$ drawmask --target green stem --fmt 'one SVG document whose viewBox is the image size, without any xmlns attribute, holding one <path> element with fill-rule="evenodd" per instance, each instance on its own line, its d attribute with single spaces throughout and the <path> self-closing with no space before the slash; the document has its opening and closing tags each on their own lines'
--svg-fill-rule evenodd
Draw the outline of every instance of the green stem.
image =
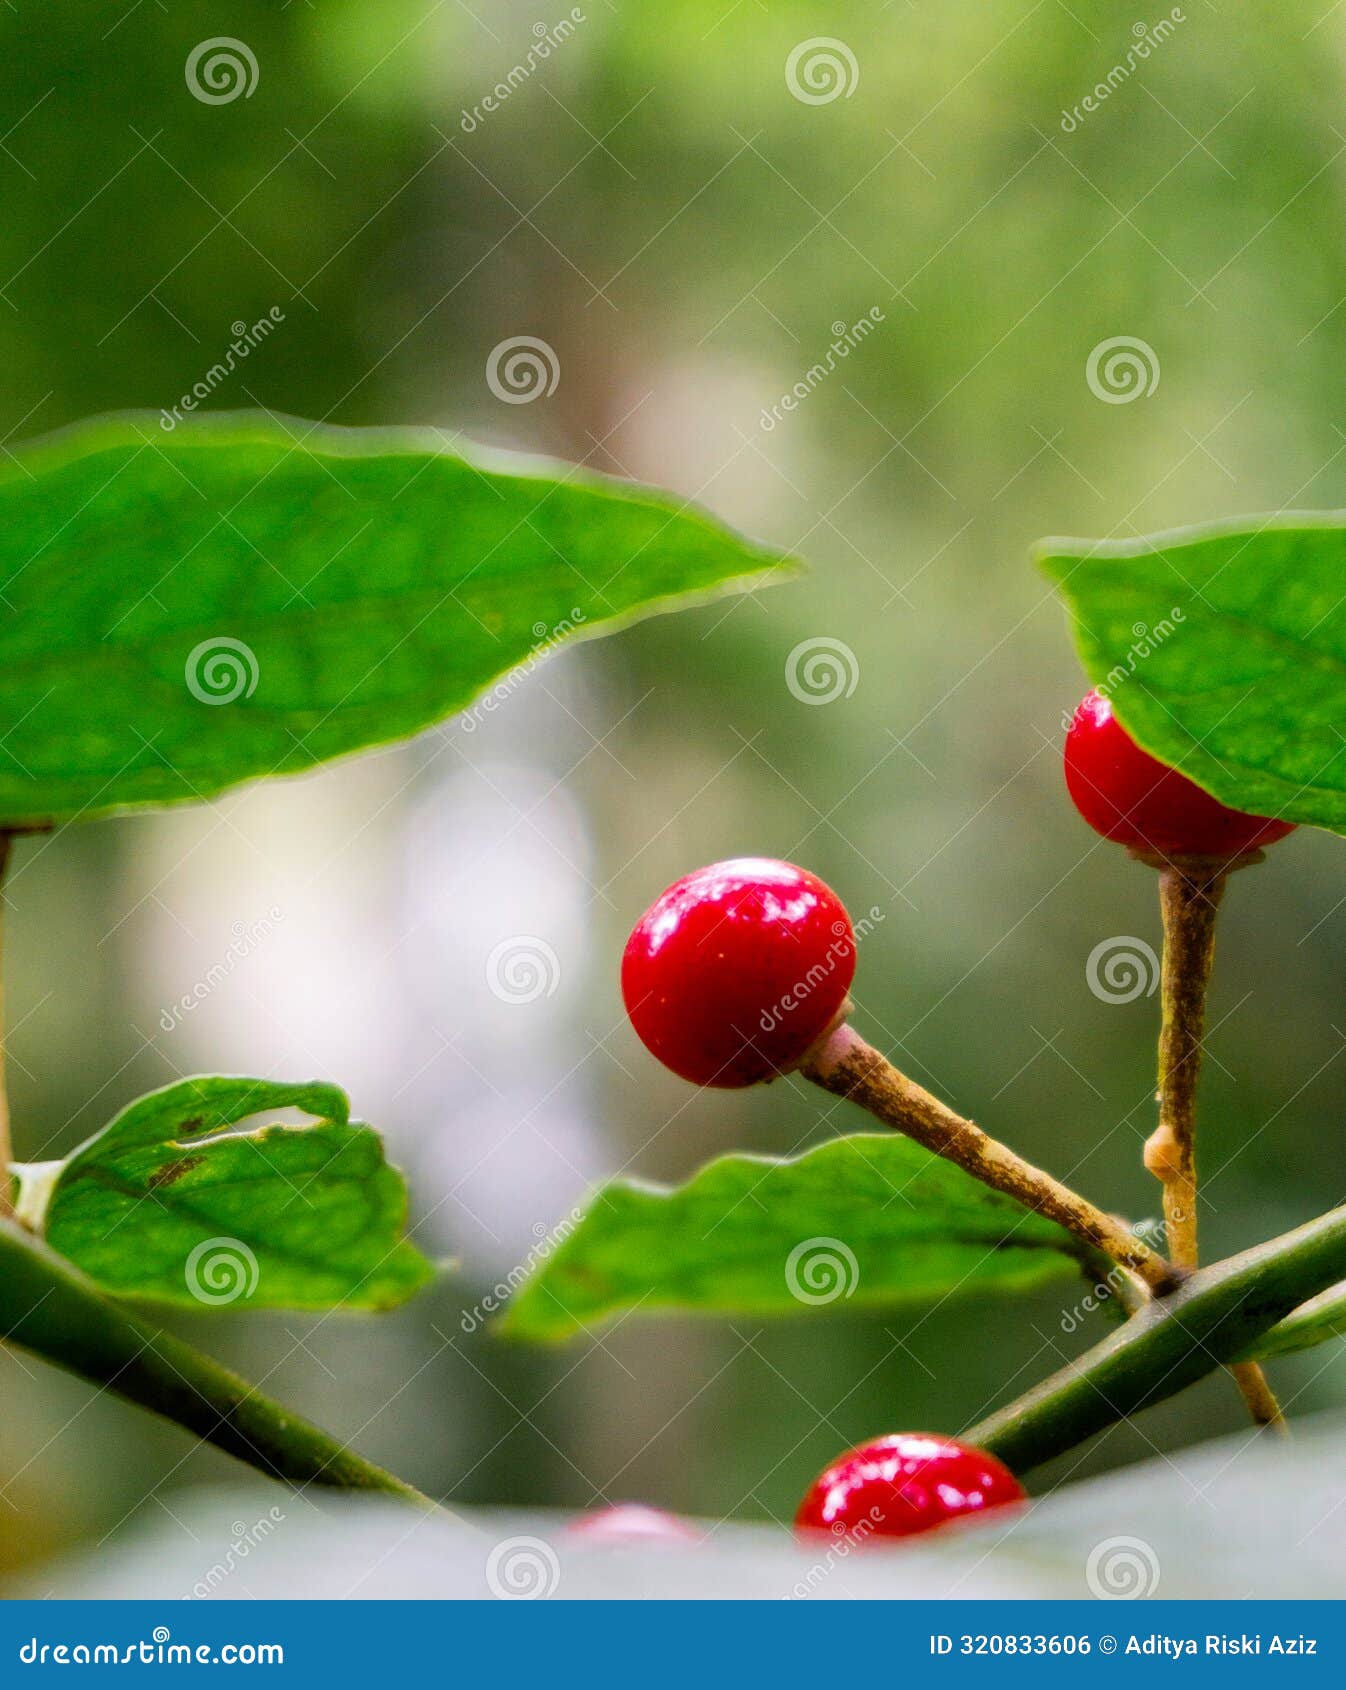
<svg viewBox="0 0 1346 1690">
<path fill-rule="evenodd" d="M 296 1486 L 313 1484 L 388 1493 L 428 1508 L 434 1505 L 419 1492 L 261 1394 L 248 1383 L 176 1339 L 135 1318 L 101 1295 L 76 1269 L 10 1220 L 0 1220 L 0 1330 L 6 1339 L 87 1380 L 171 1420 L 199 1437 L 267 1474 Z"/>
<path fill-rule="evenodd" d="M 1177 1290 L 1139 1310 L 1125 1325 L 1085 1355 L 964 1434 L 969 1443 L 991 1450 L 1017 1472 L 1025 1471 L 1081 1443 L 1101 1430 L 1173 1395 L 1254 1348 L 1257 1339 L 1309 1299 L 1346 1277 L 1346 1207 L 1341 1207 L 1296 1230 L 1193 1274 Z"/>
<path fill-rule="evenodd" d="M 13 1156 L 6 1067 L 3 962 L 3 946 L 0 942 L 0 1219 L 13 1214 L 12 1191 L 12 1179 L 9 1171 Z M 0 923 L 4 919 L 3 884 L 12 845 L 12 834 L 0 828 Z"/>
</svg>

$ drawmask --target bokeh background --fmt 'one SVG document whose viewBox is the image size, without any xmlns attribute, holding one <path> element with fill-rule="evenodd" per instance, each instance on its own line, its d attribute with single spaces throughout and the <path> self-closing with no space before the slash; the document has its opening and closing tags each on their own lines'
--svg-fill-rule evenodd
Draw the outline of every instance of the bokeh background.
<svg viewBox="0 0 1346 1690">
<path fill-rule="evenodd" d="M 1061 609 L 1027 560 L 1040 534 L 1125 535 L 1240 511 L 1346 505 L 1346 9 L 1280 0 L 1146 12 L 1108 0 L 908 0 L 886 5 L 585 0 L 565 37 L 489 112 L 463 119 L 570 11 L 525 0 L 100 5 L 5 8 L 0 136 L 0 436 L 16 441 L 104 408 L 173 405 L 225 351 L 237 321 L 284 319 L 210 400 L 353 424 L 419 422 L 665 484 L 811 563 L 800 582 L 654 622 L 551 658 L 481 723 L 451 722 L 410 745 L 198 808 L 105 821 L 20 845 L 6 896 L 10 1063 L 19 1154 L 60 1154 L 139 1092 L 188 1071 L 232 1070 L 341 1081 L 410 1175 L 418 1240 L 461 1266 L 414 1306 L 386 1318 L 202 1317 L 179 1329 L 437 1496 L 577 1508 L 630 1496 L 702 1514 L 783 1519 L 814 1472 L 845 1444 L 888 1429 L 962 1427 L 1102 1334 L 1061 1292 L 888 1315 L 827 1309 L 796 1322 L 637 1320 L 558 1354 L 517 1350 L 463 1319 L 597 1180 L 621 1170 L 667 1181 L 729 1147 L 788 1153 L 859 1120 L 788 1080 L 747 1095 L 691 1092 L 647 1059 L 622 1019 L 615 966 L 628 926 L 665 882 L 702 861 L 752 851 L 800 859 L 881 920 L 862 948 L 858 1024 L 913 1073 L 1026 1153 L 1134 1216 L 1157 1207 L 1139 1152 L 1152 1123 L 1153 995 L 1110 1003 L 1088 987 L 1087 958 L 1112 937 L 1159 943 L 1153 879 L 1075 819 L 1059 778 L 1061 719 L 1083 690 Z M 1223 921 L 1205 1099 L 1206 1248 L 1244 1247 L 1341 1199 L 1346 1105 L 1346 850 L 1305 829 L 1232 887 Z M 231 1479 L 225 1459 L 21 1354 L 0 1354 L 0 1564 L 11 1566 L 181 1508 L 183 1489 Z M 1216 1379 L 1038 1476 L 1057 1481 L 1239 1426 L 1238 1398 Z M 485 380 L 492 348 L 519 334 L 545 340 L 560 372 L 552 395 L 506 404 Z M 207 104 L 184 77 L 192 48 L 225 29 L 256 58 L 252 93 Z M 491 991 L 487 959 L 524 937 L 557 959 L 541 994 L 510 1004 Z M 1341 1358 L 1329 1347 L 1273 1369 L 1294 1412 L 1346 1397 Z M 1122 401 L 1086 378 L 1091 351 L 1117 335 L 1145 343 L 1148 391 Z M 840 91 L 785 75 L 792 51 L 819 36 L 842 43 Z M 771 409 L 867 313 L 875 328 L 788 412 Z M 1062 120 L 1165 17 L 1164 38 L 1073 125 Z M 799 647 L 828 640 L 810 695 Z M 170 1007 L 213 979 L 189 1014 Z"/>
</svg>

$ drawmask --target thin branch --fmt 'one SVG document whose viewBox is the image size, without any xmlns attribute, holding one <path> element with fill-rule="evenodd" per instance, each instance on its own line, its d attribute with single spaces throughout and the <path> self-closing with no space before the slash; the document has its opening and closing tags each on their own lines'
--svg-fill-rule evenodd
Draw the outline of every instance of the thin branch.
<svg viewBox="0 0 1346 1690">
<path fill-rule="evenodd" d="M 255 1389 L 211 1359 L 129 1313 L 103 1295 L 73 1267 L 12 1221 L 0 1221 L 0 1327 L 6 1338 L 74 1374 L 173 1421 L 197 1436 L 269 1475 L 296 1486 L 317 1485 L 384 1492 L 430 1508 L 430 1499 Z"/>
<path fill-rule="evenodd" d="M 1216 921 L 1231 865 L 1183 860 L 1159 865 L 1160 902 L 1164 934 L 1158 1067 L 1159 1126 L 1145 1146 L 1145 1166 L 1161 1180 L 1170 1259 L 1180 1268 L 1194 1269 L 1198 1262 L 1197 1165 L 1196 1161 L 1197 1089 L 1203 1052 L 1207 995 L 1214 960 Z M 1286 1422 L 1262 1368 L 1253 1361 L 1230 1368 L 1255 1424 L 1286 1432 Z"/>
<path fill-rule="evenodd" d="M 1014 1402 L 962 1434 L 968 1442 L 991 1451 L 1019 1474 L 1055 1457 L 1102 1430 L 1172 1396 L 1256 1346 L 1256 1340 L 1309 1299 L 1346 1278 L 1346 1207 L 1339 1208 L 1296 1230 L 1195 1273 L 1172 1294 L 1143 1308 L 1107 1339 Z"/>
<path fill-rule="evenodd" d="M 982 1183 L 1012 1197 L 1030 1209 L 1053 1220 L 1137 1275 L 1158 1295 L 1170 1292 L 1181 1276 L 1127 1226 L 988 1135 L 896 1069 L 883 1056 L 843 1022 L 807 1056 L 799 1072 L 834 1094 L 855 1101 L 883 1122 L 960 1167 Z"/>
</svg>

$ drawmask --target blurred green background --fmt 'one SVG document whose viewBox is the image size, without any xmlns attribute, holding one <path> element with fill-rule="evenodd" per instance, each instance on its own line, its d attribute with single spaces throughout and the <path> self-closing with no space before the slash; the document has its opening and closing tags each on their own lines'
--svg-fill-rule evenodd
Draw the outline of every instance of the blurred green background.
<svg viewBox="0 0 1346 1690">
<path fill-rule="evenodd" d="M 348 423 L 418 422 L 667 484 L 812 563 L 800 583 L 654 622 L 550 660 L 477 727 L 452 722 L 414 744 L 198 809 L 109 821 L 20 845 L 6 898 L 9 1046 L 19 1155 L 59 1154 L 140 1091 L 184 1072 L 224 1069 L 341 1081 L 410 1174 L 418 1239 L 462 1266 L 426 1299 L 386 1319 L 215 1316 L 180 1329 L 431 1492 L 461 1501 L 581 1506 L 629 1496 L 703 1514 L 786 1518 L 812 1474 L 846 1444 L 889 1429 L 962 1427 L 1100 1335 L 1059 1293 L 882 1317 L 827 1309 L 794 1323 L 634 1321 L 555 1355 L 514 1350 L 463 1318 L 597 1179 L 620 1169 L 675 1179 L 723 1148 L 787 1152 L 859 1120 L 787 1080 L 749 1095 L 692 1092 L 655 1067 L 622 1020 L 615 966 L 628 926 L 665 882 L 704 860 L 755 851 L 800 859 L 881 920 L 861 951 L 858 1025 L 913 1073 L 1016 1147 L 1133 1216 L 1158 1206 L 1139 1154 L 1151 1120 L 1155 997 L 1110 1004 L 1088 989 L 1086 959 L 1107 938 L 1158 939 L 1153 879 L 1073 817 L 1058 774 L 1061 718 L 1083 691 L 1061 610 L 1025 560 L 1040 534 L 1124 535 L 1239 511 L 1346 505 L 1345 12 L 1280 0 L 1227 10 L 1196 1 L 1091 113 L 1061 122 L 1166 12 L 1008 0 L 809 5 L 596 0 L 490 113 L 479 103 L 570 11 L 487 0 L 88 6 L 3 11 L 0 433 L 13 442 L 103 408 L 173 405 L 225 352 L 237 322 L 284 319 L 208 400 Z M 1236 1249 L 1320 1211 L 1343 1196 L 1345 854 L 1334 838 L 1303 830 L 1232 887 L 1223 921 L 1205 1099 L 1206 1250 Z M 181 1489 L 230 1479 L 225 1459 L 16 1352 L 0 1355 L 0 1564 L 11 1566 L 173 1508 Z M 1058 1480 L 1239 1426 L 1238 1397 L 1217 1379 L 1037 1476 Z M 553 395 L 507 404 L 485 380 L 492 349 L 520 334 L 545 340 L 561 372 Z M 225 27 L 256 59 L 252 93 L 208 104 L 187 85 L 188 55 Z M 1106 402 L 1085 379 L 1091 350 L 1116 335 L 1143 340 L 1159 384 L 1130 403 Z M 491 995 L 487 958 L 520 935 L 551 947 L 555 990 L 522 1005 Z M 1346 1398 L 1333 1346 L 1272 1369 L 1292 1413 Z M 786 79 L 791 50 L 819 36 L 843 43 L 841 93 Z M 778 419 L 770 410 L 867 313 L 876 327 Z M 816 639 L 839 642 L 840 686 L 790 687 Z M 269 918 L 267 938 L 220 971 L 240 933 Z M 215 969 L 215 986 L 176 1022 L 165 1012 Z"/>
</svg>

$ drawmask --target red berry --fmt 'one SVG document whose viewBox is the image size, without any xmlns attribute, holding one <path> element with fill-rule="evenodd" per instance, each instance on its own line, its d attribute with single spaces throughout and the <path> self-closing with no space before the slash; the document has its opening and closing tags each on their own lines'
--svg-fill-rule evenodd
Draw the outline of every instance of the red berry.
<svg viewBox="0 0 1346 1690">
<path fill-rule="evenodd" d="M 832 890 L 806 870 L 779 860 L 743 858 L 710 865 L 682 878 L 666 890 L 637 922 L 624 951 L 621 974 L 623 999 L 634 1028 L 648 1049 L 676 1074 L 698 1085 L 744 1087 L 792 1068 L 842 1011 L 855 969 L 855 938 L 846 910 Z"/>
<path fill-rule="evenodd" d="M 1236 857 L 1286 837 L 1295 824 L 1260 817 L 1228 808 L 1181 773 L 1165 765 L 1138 746 L 1114 715 L 1110 701 L 1097 691 L 1090 691 L 1076 710 L 1065 740 L 1064 756 L 1066 784 L 1078 812 L 1102 837 L 1162 856 Z"/>
<path fill-rule="evenodd" d="M 940 1434 L 902 1433 L 881 1438 L 849 1451 L 821 1473 L 804 1497 L 795 1520 L 801 1530 L 826 1530 L 862 1541 L 870 1535 L 905 1538 L 955 1519 L 1024 1501 L 1027 1493 L 998 1458 Z"/>
<path fill-rule="evenodd" d="M 689 1543 L 699 1541 L 696 1532 L 682 1519 L 665 1511 L 642 1504 L 623 1503 L 590 1513 L 573 1520 L 567 1527 L 567 1535 L 573 1539 L 602 1543 L 629 1543 L 637 1540 L 670 1543 Z"/>
</svg>

